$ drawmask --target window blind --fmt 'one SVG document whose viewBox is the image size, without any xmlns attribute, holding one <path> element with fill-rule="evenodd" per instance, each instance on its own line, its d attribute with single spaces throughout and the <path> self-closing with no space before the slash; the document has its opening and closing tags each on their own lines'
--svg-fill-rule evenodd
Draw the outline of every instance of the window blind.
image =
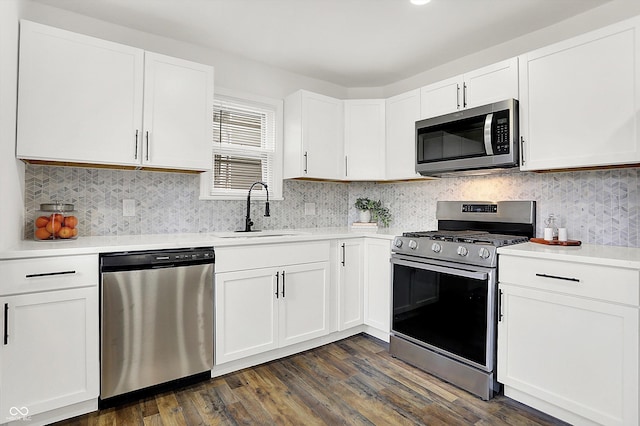
<svg viewBox="0 0 640 426">
<path fill-rule="evenodd" d="M 275 149 L 275 112 L 272 107 L 261 105 L 248 101 L 224 97 L 217 97 L 214 106 L 213 125 L 214 129 L 213 152 L 212 194 L 221 193 L 230 193 L 247 190 L 253 182 L 264 181 L 270 186 L 273 182 L 273 173 Z M 255 190 L 262 189 L 256 186 Z"/>
</svg>

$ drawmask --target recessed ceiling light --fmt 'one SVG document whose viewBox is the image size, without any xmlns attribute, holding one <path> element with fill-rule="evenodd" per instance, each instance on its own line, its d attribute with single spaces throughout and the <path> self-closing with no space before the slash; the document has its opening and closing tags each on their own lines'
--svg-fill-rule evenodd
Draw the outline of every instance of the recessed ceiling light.
<svg viewBox="0 0 640 426">
<path fill-rule="evenodd" d="M 411 3 L 415 5 L 424 5 L 430 2 L 432 0 L 410 0 Z"/>
</svg>

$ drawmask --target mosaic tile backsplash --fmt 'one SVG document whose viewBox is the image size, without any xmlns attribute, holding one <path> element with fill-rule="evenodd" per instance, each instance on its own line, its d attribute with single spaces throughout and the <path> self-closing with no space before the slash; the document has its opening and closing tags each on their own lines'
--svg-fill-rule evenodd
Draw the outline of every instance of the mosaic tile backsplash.
<svg viewBox="0 0 640 426">
<path fill-rule="evenodd" d="M 396 183 L 353 183 L 347 184 L 323 182 L 284 181 L 284 200 L 271 202 L 271 218 L 262 218 L 263 202 L 254 200 L 252 212 L 257 229 L 317 228 L 346 226 L 357 219 L 357 212 L 353 206 L 356 198 L 365 197 L 381 200 L 392 212 L 391 226 L 401 231 L 436 229 L 435 210 L 437 200 L 537 200 L 537 235 L 541 236 L 545 218 L 552 213 L 559 218 L 559 225 L 568 228 L 569 239 L 579 239 L 585 243 L 636 247 L 640 247 L 640 169 L 628 169 L 538 174 L 532 173 L 518 173 L 484 176 L 445 178 L 437 180 Z M 199 201 L 199 176 L 189 174 L 27 165 L 25 181 L 25 238 L 32 238 L 33 221 L 40 204 L 55 199 L 74 204 L 80 219 L 80 236 L 189 233 L 238 230 L 244 227 L 245 201 Z M 122 217 L 122 199 L 136 199 L 136 216 Z M 313 202 L 316 206 L 316 215 L 304 215 L 305 202 Z"/>
</svg>

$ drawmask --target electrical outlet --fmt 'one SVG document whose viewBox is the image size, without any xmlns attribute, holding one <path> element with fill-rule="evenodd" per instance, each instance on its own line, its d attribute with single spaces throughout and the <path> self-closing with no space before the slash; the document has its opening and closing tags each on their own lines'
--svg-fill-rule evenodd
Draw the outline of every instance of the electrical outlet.
<svg viewBox="0 0 640 426">
<path fill-rule="evenodd" d="M 133 199 L 123 199 L 123 217 L 131 217 L 135 216 L 135 200 Z"/>
<path fill-rule="evenodd" d="M 304 214 L 307 215 L 315 215 L 316 213 L 316 208 L 315 203 L 311 202 L 310 203 L 306 203 L 304 204 L 305 212 Z"/>
</svg>

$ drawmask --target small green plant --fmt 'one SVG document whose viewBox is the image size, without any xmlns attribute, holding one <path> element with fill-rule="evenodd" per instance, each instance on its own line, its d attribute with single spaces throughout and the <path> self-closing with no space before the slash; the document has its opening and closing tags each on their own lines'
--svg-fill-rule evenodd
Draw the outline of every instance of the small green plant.
<svg viewBox="0 0 640 426">
<path fill-rule="evenodd" d="M 391 214 L 388 208 L 384 207 L 380 200 L 374 201 L 368 198 L 358 198 L 355 203 L 356 209 L 361 210 L 368 210 L 371 212 L 371 216 L 373 220 L 378 221 L 385 227 L 389 226 L 389 223 L 391 219 Z"/>
</svg>

